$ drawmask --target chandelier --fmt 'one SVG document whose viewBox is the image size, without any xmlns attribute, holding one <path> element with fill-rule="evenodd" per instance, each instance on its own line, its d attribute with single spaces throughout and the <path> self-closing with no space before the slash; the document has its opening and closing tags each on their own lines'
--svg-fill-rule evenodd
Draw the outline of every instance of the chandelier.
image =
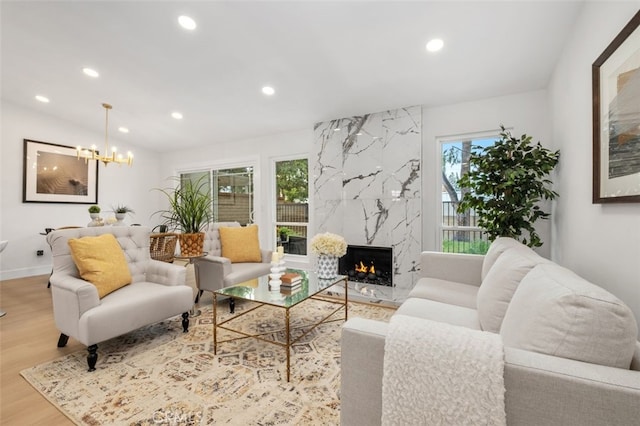
<svg viewBox="0 0 640 426">
<path fill-rule="evenodd" d="M 111 155 L 109 155 L 108 130 L 108 118 L 109 110 L 113 108 L 110 104 L 104 103 L 102 105 L 105 109 L 106 118 L 105 121 L 105 146 L 104 155 L 100 155 L 98 151 L 96 151 L 96 146 L 92 144 L 91 149 L 84 149 L 79 146 L 77 148 L 77 159 L 83 158 L 86 164 L 90 160 L 97 160 L 103 162 L 106 167 L 110 163 L 111 163 L 132 165 L 133 159 L 133 154 L 129 151 L 126 158 L 121 154 L 118 154 L 116 146 L 111 148 Z"/>
</svg>

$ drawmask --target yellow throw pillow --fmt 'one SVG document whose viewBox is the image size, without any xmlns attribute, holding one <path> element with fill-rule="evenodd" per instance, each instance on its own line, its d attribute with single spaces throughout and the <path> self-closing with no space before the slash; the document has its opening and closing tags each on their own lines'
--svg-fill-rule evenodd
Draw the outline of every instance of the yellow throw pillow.
<svg viewBox="0 0 640 426">
<path fill-rule="evenodd" d="M 250 262 L 262 262 L 262 257 L 259 245 L 258 230 L 257 224 L 245 227 L 219 227 L 221 247 L 221 256 L 227 258 L 233 263 Z"/>
<path fill-rule="evenodd" d="M 82 278 L 96 286 L 100 298 L 122 287 L 131 283 L 132 279 L 124 253 L 115 237 L 111 234 L 104 234 L 96 237 L 85 237 L 77 239 L 69 239 L 68 243 L 70 247 L 71 255 L 77 267 Z"/>
</svg>

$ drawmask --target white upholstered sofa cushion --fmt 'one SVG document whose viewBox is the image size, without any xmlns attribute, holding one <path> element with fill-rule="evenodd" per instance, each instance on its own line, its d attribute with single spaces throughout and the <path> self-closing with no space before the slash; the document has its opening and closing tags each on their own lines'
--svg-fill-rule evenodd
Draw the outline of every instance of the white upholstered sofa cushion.
<svg viewBox="0 0 640 426">
<path fill-rule="evenodd" d="M 519 285 L 509 305 L 500 330 L 505 346 L 512 347 L 597 364 L 629 369 L 636 345 L 638 329 L 633 313 L 623 302 L 603 289 L 588 282 L 571 271 L 552 263 L 538 265 L 528 273 Z"/>
<path fill-rule="evenodd" d="M 399 307 L 394 315 L 405 315 L 435 321 L 447 323 L 453 325 L 464 327 L 476 330 L 481 330 L 476 309 L 469 308 L 440 302 L 426 299 L 414 298 L 409 298 Z"/>
<path fill-rule="evenodd" d="M 476 307 L 478 311 L 479 319 L 483 330 L 498 333 L 512 297 L 521 281 L 536 265 L 549 261 L 538 255 L 526 246 L 507 248 L 497 259 L 483 280 L 476 297 Z"/>
<path fill-rule="evenodd" d="M 409 298 L 419 298 L 432 300 L 453 305 L 476 309 L 477 301 L 478 286 L 461 283 L 435 278 L 421 278 L 416 284 L 409 294 Z"/>
<path fill-rule="evenodd" d="M 505 237 L 497 237 L 491 244 L 486 254 L 485 254 L 482 266 L 481 277 L 483 282 L 492 267 L 499 257 L 504 252 L 508 249 L 515 247 L 526 247 L 521 243 L 513 238 Z"/>
</svg>

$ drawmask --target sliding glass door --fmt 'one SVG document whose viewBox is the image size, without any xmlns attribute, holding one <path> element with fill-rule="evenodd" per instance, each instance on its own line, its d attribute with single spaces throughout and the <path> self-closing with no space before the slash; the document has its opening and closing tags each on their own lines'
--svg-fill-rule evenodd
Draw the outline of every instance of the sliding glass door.
<svg viewBox="0 0 640 426">
<path fill-rule="evenodd" d="M 208 176 L 209 182 L 209 189 L 211 192 L 213 203 L 212 202 L 213 222 L 220 222 L 237 221 L 243 226 L 253 222 L 254 216 L 254 174 L 252 165 L 247 167 L 242 167 L 210 170 L 186 173 L 181 173 L 181 180 L 187 179 L 196 181 L 204 176 Z"/>
</svg>

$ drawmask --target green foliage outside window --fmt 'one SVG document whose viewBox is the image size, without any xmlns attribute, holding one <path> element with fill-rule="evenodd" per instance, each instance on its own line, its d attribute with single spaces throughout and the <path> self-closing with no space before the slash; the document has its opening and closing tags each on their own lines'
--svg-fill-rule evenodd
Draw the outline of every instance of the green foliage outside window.
<svg viewBox="0 0 640 426">
<path fill-rule="evenodd" d="M 291 202 L 306 203 L 308 199 L 308 161 L 305 159 L 295 159 L 297 160 L 281 161 L 276 163 L 276 180 L 278 196 L 283 198 L 285 202 Z"/>
<path fill-rule="evenodd" d="M 490 240 L 503 236 L 512 237 L 531 247 L 538 247 L 543 244 L 534 227 L 534 223 L 539 219 L 546 219 L 551 215 L 542 210 L 539 203 L 544 200 L 553 200 L 559 195 L 549 187 L 553 184 L 548 177 L 559 161 L 559 151 L 553 152 L 543 147 L 540 142 L 533 144 L 530 136 L 524 134 L 519 138 L 514 137 L 501 125 L 500 139 L 493 145 L 472 152 L 469 160 L 470 166 L 469 171 L 462 176 L 458 182 L 461 188 L 468 189 L 458 207 L 458 211 L 474 210 L 478 216 L 478 226 L 484 229 Z"/>
</svg>

